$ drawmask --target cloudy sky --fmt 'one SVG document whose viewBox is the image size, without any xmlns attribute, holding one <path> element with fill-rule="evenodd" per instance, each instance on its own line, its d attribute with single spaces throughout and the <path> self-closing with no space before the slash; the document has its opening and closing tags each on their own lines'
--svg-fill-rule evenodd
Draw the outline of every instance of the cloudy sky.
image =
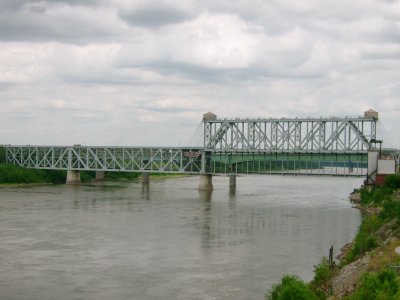
<svg viewBox="0 0 400 300">
<path fill-rule="evenodd" d="M 383 133 L 392 144 L 400 146 L 400 2 L 396 0 L 268 0 L 53 0 L 49 1 L 29 0 L 0 0 L 0 144 L 119 145 L 186 145 L 198 129 L 203 113 L 211 111 L 222 117 L 282 117 L 362 115 L 369 107 L 379 111 Z"/>
</svg>

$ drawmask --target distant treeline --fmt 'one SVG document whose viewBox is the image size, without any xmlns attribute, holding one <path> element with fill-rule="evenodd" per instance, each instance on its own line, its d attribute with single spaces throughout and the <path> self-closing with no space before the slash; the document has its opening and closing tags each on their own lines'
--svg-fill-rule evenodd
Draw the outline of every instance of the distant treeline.
<svg viewBox="0 0 400 300">
<path fill-rule="evenodd" d="M 32 169 L 25 168 L 8 164 L 0 163 L 0 183 L 47 183 L 58 184 L 65 183 L 67 174 L 66 170 L 54 170 Z M 120 179 L 133 179 L 138 177 L 137 173 L 109 172 L 105 172 L 105 179 L 111 179 L 115 180 Z M 82 182 L 93 180 L 95 179 L 95 172 L 81 171 L 81 178 Z"/>
<path fill-rule="evenodd" d="M 138 178 L 139 174 L 138 173 L 124 172 L 104 172 L 104 178 L 107 179 L 113 180 L 126 179 L 126 180 Z M 94 180 L 96 176 L 96 172 L 94 171 L 81 171 L 80 173 L 82 182 L 93 180 Z M 64 171 L 65 173 L 66 175 L 66 171 Z"/>
<path fill-rule="evenodd" d="M 5 147 L 0 145 L 0 163 L 5 163 L 6 159 L 6 152 Z"/>
<path fill-rule="evenodd" d="M 65 183 L 66 177 L 66 171 L 50 170 L 29 169 L 16 166 L 8 164 L 0 163 L 0 183 L 55 183 L 53 184 L 61 183 Z"/>
</svg>

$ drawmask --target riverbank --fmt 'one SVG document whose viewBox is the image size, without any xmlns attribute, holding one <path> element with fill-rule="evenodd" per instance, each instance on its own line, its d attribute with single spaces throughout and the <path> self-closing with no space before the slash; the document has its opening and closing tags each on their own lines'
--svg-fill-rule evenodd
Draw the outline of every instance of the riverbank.
<svg viewBox="0 0 400 300">
<path fill-rule="evenodd" d="M 306 283 L 295 276 L 286 276 L 282 278 L 281 282 L 275 285 L 267 292 L 265 299 L 272 300 L 294 299 L 289 295 L 296 295 L 296 299 L 344 299 L 348 300 L 363 299 L 400 299 L 400 254 L 400 217 L 400 174 L 387 177 L 383 187 L 363 187 L 353 192 L 350 198 L 355 205 L 362 213 L 362 222 L 354 240 L 342 248 L 336 263 L 324 257 L 319 265 L 314 266 L 314 278 L 310 283 Z"/>
<path fill-rule="evenodd" d="M 13 187 L 30 185 L 57 184 L 63 184 L 66 182 L 67 172 L 64 170 L 54 170 L 34 169 L 30 169 L 4 163 L 0 163 L 0 187 L 8 187 L 13 186 Z M 119 180 L 123 179 L 128 180 L 134 179 L 139 177 L 139 173 L 117 172 L 105 172 L 105 179 L 115 180 Z M 95 180 L 95 171 L 81 171 L 80 173 L 81 181 L 84 182 Z"/>
<path fill-rule="evenodd" d="M 341 254 L 337 257 L 340 262 L 340 266 L 335 271 L 330 281 L 330 289 L 331 299 L 400 299 L 400 278 L 399 273 L 400 269 L 400 256 L 396 251 L 400 245 L 400 175 L 388 177 L 383 187 L 362 187 L 351 195 L 351 199 L 357 208 L 362 211 L 363 217 L 358 233 L 353 242 L 342 248 Z"/>
<path fill-rule="evenodd" d="M 65 183 L 66 177 L 66 171 L 45 170 L 31 169 L 24 168 L 10 164 L 0 163 L 0 185 L 33 184 L 52 184 Z"/>
<path fill-rule="evenodd" d="M 66 170 L 49 170 L 29 169 L 9 164 L 0 163 L 0 187 L 16 187 L 37 185 L 50 184 L 61 184 L 65 183 L 67 174 Z M 141 177 L 141 173 L 125 172 L 104 172 L 104 180 L 132 180 Z M 156 173 L 153 173 L 149 176 L 154 179 L 160 179 L 174 177 L 172 178 L 186 177 L 190 175 L 184 174 Z M 87 182 L 95 179 L 95 171 L 81 171 L 80 175 L 82 182 Z"/>
</svg>

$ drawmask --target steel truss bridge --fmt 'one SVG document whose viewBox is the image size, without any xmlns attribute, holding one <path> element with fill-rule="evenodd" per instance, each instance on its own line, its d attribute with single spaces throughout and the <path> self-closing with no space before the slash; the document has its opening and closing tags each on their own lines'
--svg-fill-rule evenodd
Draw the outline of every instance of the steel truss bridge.
<svg viewBox="0 0 400 300">
<path fill-rule="evenodd" d="M 219 119 L 209 112 L 203 119 L 203 145 L 190 147 L 119 147 L 107 146 L 103 147 L 74 145 L 75 146 L 38 146 L 28 145 L 24 146 L 4 145 L 7 163 L 29 168 L 86 171 L 111 171 L 153 173 L 216 174 L 289 174 L 363 176 L 367 173 L 367 152 L 376 148 L 376 142 L 380 142 L 376 134 L 377 117 L 371 116 L 348 117 L 276 119 Z"/>
</svg>

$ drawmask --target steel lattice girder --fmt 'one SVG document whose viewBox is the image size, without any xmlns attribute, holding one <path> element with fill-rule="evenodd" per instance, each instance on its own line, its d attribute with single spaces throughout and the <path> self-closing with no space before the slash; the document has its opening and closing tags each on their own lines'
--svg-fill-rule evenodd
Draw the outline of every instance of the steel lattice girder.
<svg viewBox="0 0 400 300">
<path fill-rule="evenodd" d="M 27 168 L 69 170 L 143 172 L 156 173 L 160 172 L 169 173 L 199 174 L 203 173 L 216 174 L 230 174 L 234 173 L 247 174 L 306 174 L 340 176 L 362 176 L 366 174 L 367 154 L 358 152 L 335 152 L 301 151 L 297 152 L 283 151 L 248 150 L 224 150 L 204 151 L 198 148 L 166 148 L 122 147 L 68 147 L 46 146 L 10 146 L 5 146 L 7 162 Z M 382 153 L 398 153 L 398 150 L 383 149 Z"/>
<path fill-rule="evenodd" d="M 76 146 L 71 147 L 53 146 L 10 146 L 5 146 L 7 162 L 16 165 L 27 168 L 77 170 L 98 171 L 151 172 L 176 173 L 182 173 L 195 174 L 200 173 L 201 167 L 201 149 L 197 148 L 169 148 L 165 147 L 161 148 L 141 147 L 98 147 Z"/>
<path fill-rule="evenodd" d="M 370 147 L 370 141 L 376 139 L 376 119 L 371 117 L 345 117 L 341 118 L 331 117 L 333 118 L 279 119 L 226 119 L 204 120 L 204 150 L 209 151 L 228 150 L 247 151 L 251 150 L 264 151 L 299 152 L 307 152 L 330 153 L 334 152 L 349 153 L 364 153 L 368 151 Z"/>
</svg>

